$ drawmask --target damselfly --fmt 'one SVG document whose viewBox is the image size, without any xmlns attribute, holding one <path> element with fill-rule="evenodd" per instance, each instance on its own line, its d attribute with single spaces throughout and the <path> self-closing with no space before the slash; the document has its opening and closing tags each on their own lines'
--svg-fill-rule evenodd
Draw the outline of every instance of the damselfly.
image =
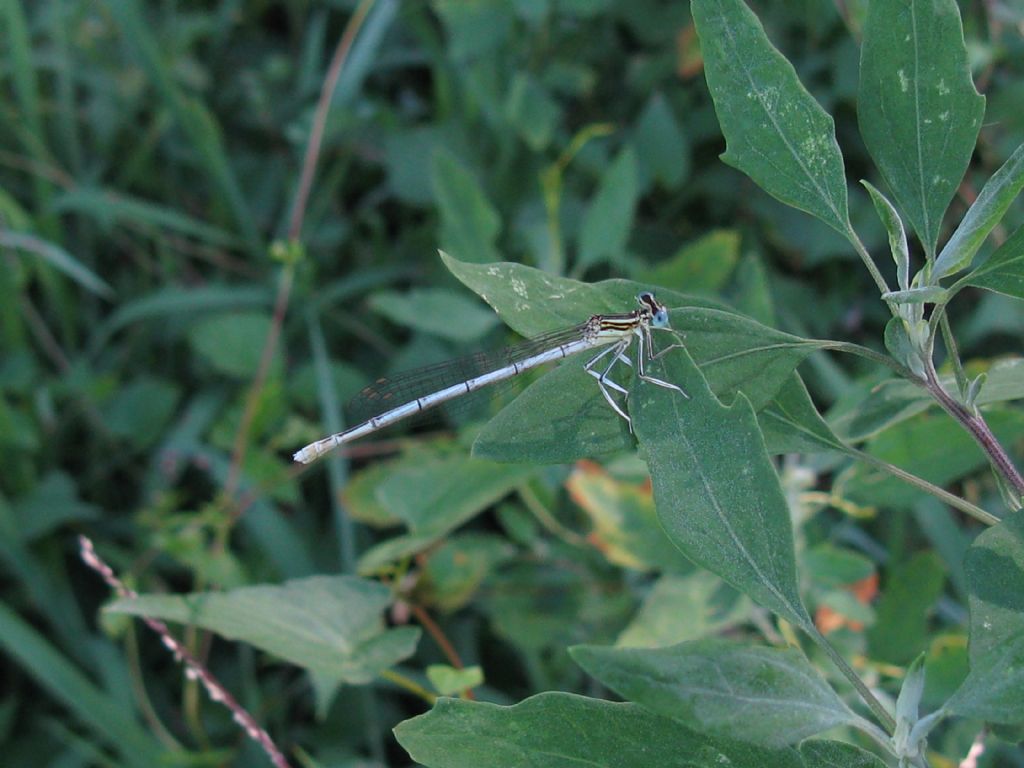
<svg viewBox="0 0 1024 768">
<path fill-rule="evenodd" d="M 617 362 L 633 367 L 633 362 L 626 353 L 636 339 L 636 370 L 639 379 L 687 395 L 679 386 L 648 376 L 644 364 L 654 359 L 651 329 L 669 329 L 668 309 L 657 300 L 652 292 L 644 291 L 637 296 L 639 308 L 627 313 L 594 315 L 581 325 L 546 335 L 509 350 L 499 359 L 503 364 L 492 363 L 489 370 L 451 384 L 451 373 L 446 364 L 430 367 L 403 377 L 399 388 L 392 380 L 382 379 L 363 390 L 356 399 L 371 401 L 376 414 L 348 429 L 307 445 L 293 455 L 297 462 L 310 463 L 337 446 L 360 438 L 434 407 L 492 384 L 507 380 L 535 367 L 587 350 L 605 347 L 584 365 L 584 369 L 596 379 L 600 391 L 613 410 L 631 426 L 630 418 L 612 395 L 612 391 L 628 397 L 628 390 L 608 377 Z M 601 371 L 594 368 L 603 359 L 608 361 Z M 408 393 L 405 398 L 395 399 L 398 391 Z"/>
</svg>

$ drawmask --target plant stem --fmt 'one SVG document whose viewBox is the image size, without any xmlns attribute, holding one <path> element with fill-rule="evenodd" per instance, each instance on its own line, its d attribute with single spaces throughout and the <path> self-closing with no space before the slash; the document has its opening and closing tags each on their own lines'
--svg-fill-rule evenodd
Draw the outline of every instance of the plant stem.
<svg viewBox="0 0 1024 768">
<path fill-rule="evenodd" d="M 828 641 L 812 623 L 803 627 L 826 653 L 844 676 L 849 680 L 879 722 L 890 735 L 894 732 L 896 724 L 893 718 L 841 655 Z"/>
<path fill-rule="evenodd" d="M 973 412 L 950 396 L 940 384 L 932 362 L 927 360 L 926 379 L 923 384 L 947 413 L 961 424 L 971 435 L 989 458 L 994 467 L 1007 482 L 1019 498 L 1024 496 L 1024 479 L 992 432 L 979 412 Z"/>
<path fill-rule="evenodd" d="M 973 504 L 923 479 L 896 466 L 850 446 L 844 444 L 842 449 L 855 459 L 872 465 L 934 496 L 945 503 L 963 512 L 988 525 L 995 525 L 1000 522 L 1000 518 Z"/>
</svg>

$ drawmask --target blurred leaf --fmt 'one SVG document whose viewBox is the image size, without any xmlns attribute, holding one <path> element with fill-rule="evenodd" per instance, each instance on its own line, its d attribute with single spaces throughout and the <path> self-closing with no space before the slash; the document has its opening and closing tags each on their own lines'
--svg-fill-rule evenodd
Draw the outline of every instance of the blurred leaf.
<svg viewBox="0 0 1024 768">
<path fill-rule="evenodd" d="M 441 126 L 432 124 L 400 130 L 390 130 L 383 136 L 384 162 L 387 169 L 389 193 L 400 201 L 413 205 L 427 207 L 433 205 L 434 197 L 431 174 L 433 153 L 437 147 L 445 145 L 445 134 Z"/>
<path fill-rule="evenodd" d="M 704 58 L 706 77 L 728 147 L 721 159 L 749 176 L 768 193 L 787 204 L 810 213 L 845 236 L 850 232 L 845 173 L 842 155 L 836 140 L 833 121 L 801 84 L 791 64 L 770 43 L 760 22 L 742 0 L 699 0 L 691 4 Z"/>
<path fill-rule="evenodd" d="M 230 640 L 240 640 L 321 676 L 353 684 L 367 684 L 381 671 L 410 656 L 414 652 L 420 630 L 412 628 L 386 629 L 380 614 L 391 605 L 393 597 L 389 589 L 378 583 L 349 576 L 316 576 L 286 582 L 278 586 L 250 586 L 224 592 L 194 593 L 182 596 L 144 595 L 134 599 L 118 599 L 106 607 L 108 611 L 158 618 L 208 629 Z"/>
<path fill-rule="evenodd" d="M 369 298 L 369 306 L 392 322 L 455 341 L 466 342 L 478 339 L 497 325 L 498 321 L 493 312 L 461 293 L 445 289 L 415 289 L 403 294 L 392 291 L 377 292 Z"/>
<path fill-rule="evenodd" d="M 1024 145 L 1021 145 L 994 175 L 987 182 L 942 250 L 935 262 L 932 275 L 934 281 L 967 268 L 983 243 L 1024 187 Z M 996 267 L 1004 269 L 1009 259 L 1004 256 Z M 1018 284 L 1022 278 L 1019 265 L 1015 272 Z M 976 276 L 980 270 L 976 270 L 971 277 Z"/>
<path fill-rule="evenodd" d="M 192 320 L 200 312 L 218 312 L 257 307 L 270 308 L 274 296 L 265 286 L 220 286 L 191 287 L 174 286 L 163 288 L 123 304 L 94 329 L 90 344 L 90 352 L 95 353 L 118 331 L 135 323 L 145 320 L 175 317 Z"/>
<path fill-rule="evenodd" d="M 740 253 L 740 234 L 734 230 L 718 230 L 707 234 L 696 241 L 683 246 L 670 258 L 636 275 L 636 280 L 655 286 L 672 286 L 689 293 L 715 294 L 720 292 L 737 264 Z"/>
<path fill-rule="evenodd" d="M 757 766 L 761 768 L 798 768 L 802 763 L 793 750 L 772 750 L 692 732 L 635 705 L 607 702 L 564 693 L 542 693 L 510 707 L 452 699 L 439 699 L 430 712 L 403 722 L 394 730 L 397 739 L 415 761 L 429 768 L 506 768 L 512 765 L 535 765 L 547 768 L 576 768 L 581 765 L 606 765 L 613 754 L 615 768 L 694 768 L 694 756 L 699 754 L 702 765 Z"/>
<path fill-rule="evenodd" d="M 104 424 L 113 434 L 128 440 L 137 447 L 147 447 L 158 440 L 174 412 L 181 397 L 180 389 L 166 379 L 143 375 L 122 387 L 103 407 Z"/>
<path fill-rule="evenodd" d="M 880 599 L 876 607 L 877 620 L 867 633 L 871 659 L 896 664 L 907 664 L 926 648 L 928 636 L 928 616 L 942 592 L 945 576 L 940 559 L 932 553 L 919 553 L 907 562 L 893 567 L 887 572 Z"/>
<path fill-rule="evenodd" d="M 457 255 L 460 259 L 478 263 L 484 263 L 497 260 L 498 256 L 495 246 L 497 236 L 501 228 L 501 219 L 474 177 L 453 155 L 446 151 L 437 151 L 433 154 L 431 175 L 433 189 L 441 219 L 441 240 L 443 247 Z"/>
<path fill-rule="evenodd" d="M 946 706 L 949 710 L 965 716 L 1000 723 L 1012 724 L 1024 722 L 1024 512 L 1016 512 L 980 535 L 968 551 L 965 566 L 970 597 L 970 674 Z"/>
<path fill-rule="evenodd" d="M 639 176 L 638 189 L 645 189 L 655 181 L 670 189 L 676 189 L 685 181 L 690 172 L 691 162 L 691 147 L 663 93 L 656 92 L 648 100 L 634 126 L 632 136 L 632 144 L 636 149 Z M 657 282 L 657 284 L 674 284 Z"/>
<path fill-rule="evenodd" d="M 664 368 L 654 375 L 683 387 L 689 399 L 663 387 L 634 385 L 630 397 L 634 428 L 650 469 L 659 519 L 671 539 L 692 561 L 716 573 L 746 595 L 799 627 L 812 624 L 799 596 L 790 513 L 749 402 L 742 396 L 728 409 L 714 398 L 705 380 L 684 349 L 666 356 Z"/>
<path fill-rule="evenodd" d="M 801 572 L 805 574 L 808 581 L 814 585 L 827 588 L 853 584 L 871 576 L 875 571 L 874 563 L 867 557 L 853 550 L 840 548 L 824 542 L 806 550 L 800 555 Z"/>
<path fill-rule="evenodd" d="M 617 638 L 616 645 L 620 647 L 661 647 L 714 635 L 749 619 L 753 608 L 752 604 L 717 577 L 705 571 L 695 571 L 685 576 L 669 574 L 661 576 L 656 582 L 633 619 Z"/>
<path fill-rule="evenodd" d="M 512 31 L 514 20 L 510 4 L 502 0 L 476 0 L 469 4 L 463 0 L 432 0 L 431 4 L 443 23 L 448 38 L 447 43 L 452 58 L 457 61 L 464 61 L 493 50 L 503 44 Z"/>
<path fill-rule="evenodd" d="M 655 569 L 682 572 L 692 569 L 691 565 L 665 535 L 659 525 L 650 488 L 616 480 L 598 465 L 590 462 L 580 462 L 566 480 L 566 488 L 575 503 L 580 506 L 590 519 L 594 527 L 587 539 L 611 562 L 624 567 L 640 570 Z"/>
<path fill-rule="evenodd" d="M 53 471 L 43 477 L 27 496 L 18 499 L 11 505 L 17 518 L 18 534 L 23 541 L 34 541 L 53 532 L 66 523 L 95 519 L 99 516 L 99 509 L 94 505 L 80 500 L 77 488 L 71 476 L 59 471 Z"/>
<path fill-rule="evenodd" d="M 251 377 L 256 373 L 271 324 L 271 318 L 263 313 L 241 312 L 214 317 L 197 323 L 189 330 L 189 340 L 195 354 L 201 357 L 216 370 L 227 375 L 243 379 Z M 271 371 L 280 370 L 280 352 L 275 354 Z"/>
<path fill-rule="evenodd" d="M 41 687 L 70 711 L 76 719 L 85 724 L 119 754 L 125 765 L 147 768 L 162 762 L 165 751 L 146 729 L 139 724 L 131 707 L 122 698 L 114 696 L 97 685 L 51 643 L 49 639 L 40 633 L 3 602 L 0 606 L 0 646 L 10 658 L 31 675 Z"/>
<path fill-rule="evenodd" d="M 523 141 L 535 152 L 543 151 L 551 142 L 562 116 L 562 111 L 558 104 L 548 93 L 545 88 L 531 76 L 523 72 L 516 72 L 509 87 L 504 107 L 507 119 Z"/>
<path fill-rule="evenodd" d="M 455 534 L 430 551 L 423 570 L 423 577 L 416 589 L 417 596 L 424 604 L 434 606 L 445 612 L 452 612 L 464 606 L 474 598 L 484 581 L 497 567 L 515 554 L 515 548 L 505 539 L 495 535 L 479 533 Z"/>
<path fill-rule="evenodd" d="M 34 254 L 88 291 L 105 298 L 113 298 L 114 292 L 110 285 L 61 247 L 31 234 L 14 232 L 0 228 L 0 246 L 24 251 Z"/>
<path fill-rule="evenodd" d="M 1024 298 L 1024 227 L 1020 227 L 1003 243 L 995 251 L 985 262 L 966 277 L 966 284 L 971 285 L 1020 299 Z"/>
<path fill-rule="evenodd" d="M 903 304 L 940 303 L 944 303 L 950 294 L 947 289 L 936 286 L 922 286 L 902 291 L 891 291 L 883 293 L 881 297 L 883 300 L 897 302 Z"/>
<path fill-rule="evenodd" d="M 427 667 L 426 672 L 427 676 L 435 690 L 442 696 L 448 696 L 477 686 L 483 683 L 484 679 L 483 672 L 479 666 L 472 666 L 461 669 L 457 669 L 447 665 L 434 664 Z"/>
<path fill-rule="evenodd" d="M 934 254 L 944 213 L 964 175 L 975 145 L 984 109 L 984 98 L 978 94 L 971 79 L 958 8 L 953 0 L 909 4 L 899 0 L 876 0 L 870 4 L 861 51 L 861 75 L 857 100 L 859 128 L 869 151 L 902 210 L 920 237 L 927 254 Z"/>
<path fill-rule="evenodd" d="M 536 467 L 498 464 L 458 454 L 441 458 L 424 458 L 416 463 L 395 467 L 377 489 L 377 499 L 381 506 L 409 527 L 409 535 L 388 540 L 366 551 L 360 559 L 358 569 L 360 573 L 372 572 L 381 565 L 423 550 L 507 494 L 537 471 Z"/>
<path fill-rule="evenodd" d="M 186 235 L 213 246 L 228 248 L 238 247 L 241 241 L 231 233 L 169 207 L 106 190 L 84 187 L 78 187 L 57 195 L 52 204 L 55 212 L 74 212 L 91 216 L 106 228 L 121 220 L 139 226 L 164 229 Z"/>
<path fill-rule="evenodd" d="M 623 697 L 700 732 L 732 737 L 769 747 L 790 745 L 835 726 L 856 723 L 856 716 L 798 650 L 750 646 L 714 639 L 683 643 L 663 649 L 620 649 L 578 645 L 570 650 L 574 659 L 591 675 Z"/>
<path fill-rule="evenodd" d="M 638 173 L 636 153 L 628 144 L 604 171 L 597 191 L 584 213 L 578 238 L 579 249 L 578 258 L 580 266 L 587 267 L 605 261 L 616 262 L 624 253 L 633 223 L 638 194 Z"/>
</svg>

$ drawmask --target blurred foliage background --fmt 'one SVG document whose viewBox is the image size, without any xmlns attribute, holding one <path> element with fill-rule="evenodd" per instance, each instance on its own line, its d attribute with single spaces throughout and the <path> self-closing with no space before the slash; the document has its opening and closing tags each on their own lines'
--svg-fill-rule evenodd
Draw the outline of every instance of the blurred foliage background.
<svg viewBox="0 0 1024 768">
<path fill-rule="evenodd" d="M 726 301 L 768 325 L 810 337 L 846 339 L 880 349 L 887 311 L 848 243 L 814 219 L 777 203 L 717 158 L 725 148 L 702 75 L 701 55 L 686 2 L 663 0 L 462 0 L 347 2 L 4 2 L 0 3 L 0 569 L 2 576 L 0 735 L 9 764 L 91 764 L 105 743 L 187 745 L 193 764 L 260 763 L 223 711 L 204 702 L 152 638 L 119 618 L 96 624 L 106 588 L 78 560 L 73 533 L 86 531 L 121 575 L 144 591 L 187 591 L 346 571 L 401 518 L 377 491 L 383 481 L 401 498 L 409 471 L 443 460 L 452 476 L 465 476 L 470 429 L 369 441 L 352 449 L 351 460 L 299 471 L 290 452 L 340 425 L 338 405 L 377 376 L 511 340 L 490 310 L 450 277 L 436 250 L 473 262 L 514 261 L 584 280 L 623 277 Z M 543 689 L 587 690 L 585 678 L 564 653 L 566 643 L 708 632 L 765 617 L 726 594 L 715 577 L 690 572 L 666 542 L 642 540 L 654 517 L 638 462 L 621 456 L 606 467 L 503 468 L 463 511 L 489 513 L 413 563 L 420 578 L 410 603 L 488 675 L 484 698 L 507 703 Z M 932 650 L 939 687 L 964 664 L 961 553 L 976 529 L 929 499 L 829 490 L 828 476 L 857 482 L 856 469 L 816 456 L 784 464 L 823 621 L 877 663 L 877 683 L 921 650 Z M 388 730 L 424 705 L 378 684 L 317 707 L 302 672 L 193 631 L 185 637 L 284 745 L 300 744 L 325 764 L 350 764 L 360 756 L 403 764 Z M 835 122 L 850 178 L 877 181 L 858 134 L 854 106 L 864 2 L 752 3 L 770 35 Z M 960 4 L 975 80 L 989 101 L 975 161 L 959 192 L 963 207 L 1024 138 L 1024 8 L 999 1 Z M 1005 296 L 967 294 L 950 309 L 964 359 L 980 361 L 1019 349 L 1024 311 Z M 877 371 L 818 353 L 800 370 L 823 410 L 872 387 Z M 851 188 L 851 218 L 885 273 L 892 274 L 884 233 L 866 194 Z M 999 498 L 976 460 L 946 473 L 971 498 Z M 862 585 L 897 574 L 918 588 L 884 592 L 874 611 Z M 889 449 L 911 462 L 915 446 L 943 436 L 900 434 Z M 323 89 L 331 96 L 320 145 L 310 142 Z M 446 656 L 425 638 L 410 671 Z M 972 731 L 945 733 L 952 753 L 964 754 Z M 663 626 L 668 612 L 699 623 L 699 630 Z M 1024 220 L 1018 203 L 1004 222 L 1007 231 Z"/>
</svg>

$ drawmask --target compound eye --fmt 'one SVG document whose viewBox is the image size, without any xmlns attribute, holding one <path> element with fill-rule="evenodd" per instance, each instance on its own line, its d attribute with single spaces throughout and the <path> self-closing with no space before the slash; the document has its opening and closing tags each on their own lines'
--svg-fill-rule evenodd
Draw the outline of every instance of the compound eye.
<svg viewBox="0 0 1024 768">
<path fill-rule="evenodd" d="M 652 319 L 652 324 L 658 327 L 663 327 L 668 325 L 669 321 L 668 311 L 663 308 L 655 312 Z"/>
</svg>

